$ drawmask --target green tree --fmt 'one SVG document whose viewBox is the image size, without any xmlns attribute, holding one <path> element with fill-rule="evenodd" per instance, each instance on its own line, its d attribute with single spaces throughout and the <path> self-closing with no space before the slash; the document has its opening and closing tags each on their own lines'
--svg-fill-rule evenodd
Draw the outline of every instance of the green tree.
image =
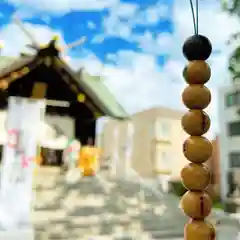
<svg viewBox="0 0 240 240">
<path fill-rule="evenodd" d="M 231 73 L 233 78 L 233 82 L 240 80 L 240 43 L 233 52 L 229 60 L 229 70 Z M 229 12 L 229 14 L 238 16 L 240 19 L 240 0 L 223 0 L 223 6 L 224 10 Z M 231 42 L 236 42 L 240 40 L 240 32 L 236 32 L 229 40 L 229 44 L 233 43 Z"/>
</svg>

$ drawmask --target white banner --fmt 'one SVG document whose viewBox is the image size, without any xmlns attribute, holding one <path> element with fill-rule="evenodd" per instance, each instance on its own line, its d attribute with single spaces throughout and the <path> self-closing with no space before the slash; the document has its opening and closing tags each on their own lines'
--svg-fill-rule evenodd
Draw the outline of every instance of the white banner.
<svg viewBox="0 0 240 240">
<path fill-rule="evenodd" d="M 21 225 L 30 224 L 31 220 L 32 200 L 32 196 L 33 172 L 36 165 L 35 161 L 36 157 L 40 126 L 45 113 L 45 102 L 41 100 L 36 100 L 11 97 L 9 100 L 9 105 L 7 119 L 6 118 L 7 141 L 4 147 L 2 163 L 1 176 L 0 203 L 0 224 L 4 227 L 8 229 L 18 228 Z M 9 220 L 5 221 L 6 215 L 7 215 Z"/>
</svg>

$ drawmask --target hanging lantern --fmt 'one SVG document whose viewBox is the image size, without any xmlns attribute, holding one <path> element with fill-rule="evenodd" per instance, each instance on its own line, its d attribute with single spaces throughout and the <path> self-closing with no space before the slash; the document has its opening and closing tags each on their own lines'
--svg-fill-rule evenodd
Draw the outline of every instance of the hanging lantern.
<svg viewBox="0 0 240 240">
<path fill-rule="evenodd" d="M 86 98 L 85 94 L 81 93 L 79 94 L 78 94 L 77 98 L 79 102 L 83 103 L 84 101 L 85 103 Z"/>
</svg>

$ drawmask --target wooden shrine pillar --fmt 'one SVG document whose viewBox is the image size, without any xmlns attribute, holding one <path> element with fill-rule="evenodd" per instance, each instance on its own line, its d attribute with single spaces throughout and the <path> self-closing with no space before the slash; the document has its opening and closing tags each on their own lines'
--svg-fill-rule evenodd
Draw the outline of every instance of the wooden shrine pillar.
<svg viewBox="0 0 240 240">
<path fill-rule="evenodd" d="M 34 83 L 34 85 L 32 91 L 31 98 L 36 99 L 44 99 L 47 93 L 47 84 L 43 82 L 38 82 Z"/>
<path fill-rule="evenodd" d="M 47 91 L 47 84 L 43 82 L 35 82 L 32 90 L 31 97 L 33 99 L 44 99 L 46 97 Z M 38 144 L 38 149 L 36 159 L 38 165 L 41 165 L 42 163 L 42 155 L 41 148 Z"/>
</svg>

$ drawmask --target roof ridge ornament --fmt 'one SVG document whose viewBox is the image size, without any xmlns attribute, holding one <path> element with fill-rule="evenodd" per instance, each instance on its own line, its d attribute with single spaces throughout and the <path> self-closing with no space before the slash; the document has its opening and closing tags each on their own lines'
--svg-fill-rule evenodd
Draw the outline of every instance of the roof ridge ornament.
<svg viewBox="0 0 240 240">
<path fill-rule="evenodd" d="M 83 45 L 86 41 L 87 40 L 86 36 L 84 36 L 71 43 L 70 43 L 63 47 L 59 47 L 55 46 L 58 45 L 55 43 L 59 42 L 60 38 L 58 35 L 54 35 L 48 44 L 39 44 L 32 33 L 26 28 L 21 20 L 16 16 L 14 16 L 13 20 L 16 25 L 21 29 L 26 36 L 30 39 L 31 43 L 31 44 L 27 46 L 30 47 L 35 50 L 38 51 L 49 48 L 49 47 L 53 49 L 53 47 L 56 48 L 57 51 L 62 53 L 65 55 L 67 51 L 78 46 Z M 55 53 L 56 55 L 56 52 Z"/>
</svg>

